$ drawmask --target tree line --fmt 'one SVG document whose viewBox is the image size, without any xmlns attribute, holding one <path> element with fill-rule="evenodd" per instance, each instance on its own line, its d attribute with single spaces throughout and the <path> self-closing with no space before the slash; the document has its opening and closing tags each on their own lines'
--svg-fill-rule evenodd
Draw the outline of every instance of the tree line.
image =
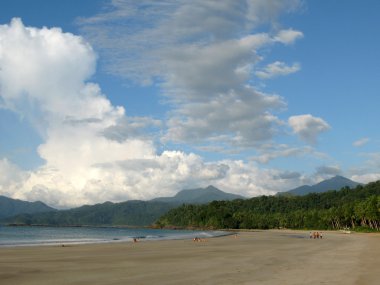
<svg viewBox="0 0 380 285">
<path fill-rule="evenodd" d="M 220 229 L 272 229 L 277 228 L 334 230 L 348 228 L 356 230 L 367 230 L 380 231 L 380 180 L 364 186 L 360 185 L 352 189 L 346 187 L 338 191 L 331 191 L 323 193 L 314 193 L 304 196 L 262 196 L 245 200 L 223 201 L 214 201 L 205 205 L 196 205 L 186 204 L 171 210 L 160 218 L 155 225 L 159 227 L 174 227 Z"/>
</svg>

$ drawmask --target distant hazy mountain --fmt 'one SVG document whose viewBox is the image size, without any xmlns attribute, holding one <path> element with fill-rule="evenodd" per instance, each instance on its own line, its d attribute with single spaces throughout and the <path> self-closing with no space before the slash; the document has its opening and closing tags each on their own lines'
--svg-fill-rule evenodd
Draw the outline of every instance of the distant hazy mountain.
<svg viewBox="0 0 380 285">
<path fill-rule="evenodd" d="M 0 196 L 0 219 L 1 219 L 17 215 L 23 213 L 29 213 L 29 214 L 41 212 L 55 211 L 55 209 L 50 207 L 43 203 L 39 201 L 35 202 L 28 202 L 20 200 L 12 199 L 4 196 Z"/>
<path fill-rule="evenodd" d="M 226 200 L 245 199 L 245 197 L 238 195 L 224 192 L 218 189 L 213 186 L 209 186 L 206 188 L 202 188 L 183 190 L 179 192 L 173 197 L 165 197 L 157 198 L 150 201 L 166 202 L 171 203 L 175 203 L 202 204 L 211 202 L 217 200 Z"/>
<path fill-rule="evenodd" d="M 317 184 L 311 186 L 307 185 L 301 186 L 286 192 L 277 193 L 280 195 L 288 195 L 286 194 L 295 195 L 300 195 L 300 196 L 309 194 L 310 193 L 319 193 L 326 192 L 332 190 L 339 190 L 344 187 L 348 186 L 350 188 L 354 188 L 360 184 L 349 179 L 341 176 L 335 176 L 335 177 L 323 181 Z"/>
<path fill-rule="evenodd" d="M 146 226 L 151 224 L 161 216 L 171 209 L 178 206 L 177 204 L 158 202 L 138 201 L 134 200 L 120 203 L 105 202 L 105 203 L 93 205 L 88 205 L 68 210 L 62 210 L 51 213 L 23 214 L 9 218 L 4 221 L 6 223 L 43 225 L 66 226 L 76 226 L 80 225 L 99 226 L 125 225 L 132 226 Z"/>
<path fill-rule="evenodd" d="M 158 198 L 148 201 L 129 201 L 118 203 L 107 202 L 100 204 L 59 211 L 52 213 L 22 214 L 5 220 L 7 223 L 30 224 L 59 225 L 116 225 L 145 226 L 150 225 L 171 209 L 179 206 L 184 203 L 190 204 L 210 202 L 214 200 L 230 200 L 242 198 L 242 196 L 226 193 L 210 185 L 209 187 L 189 190 L 180 191 L 175 197 Z"/>
</svg>

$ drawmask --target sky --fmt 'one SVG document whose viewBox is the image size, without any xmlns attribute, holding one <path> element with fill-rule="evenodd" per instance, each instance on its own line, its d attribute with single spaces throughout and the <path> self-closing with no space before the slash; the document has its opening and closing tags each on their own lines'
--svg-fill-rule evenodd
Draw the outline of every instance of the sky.
<svg viewBox="0 0 380 285">
<path fill-rule="evenodd" d="M 224 191 L 250 197 L 273 194 L 306 184 L 314 184 L 339 174 L 363 184 L 380 179 L 380 136 L 378 131 L 380 98 L 380 32 L 380 1 L 294 0 L 196 0 L 192 1 L 178 0 L 65 0 L 1 0 L 0 9 L 0 195 L 31 201 L 39 200 L 59 209 L 109 201 L 146 200 L 161 196 L 172 196 L 181 190 L 213 185 Z"/>
</svg>

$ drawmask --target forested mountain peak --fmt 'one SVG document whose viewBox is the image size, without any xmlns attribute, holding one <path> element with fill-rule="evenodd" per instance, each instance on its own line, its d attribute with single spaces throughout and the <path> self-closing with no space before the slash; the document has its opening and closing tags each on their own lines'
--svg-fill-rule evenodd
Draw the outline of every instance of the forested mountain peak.
<svg viewBox="0 0 380 285">
<path fill-rule="evenodd" d="M 309 185 L 304 185 L 285 192 L 277 193 L 280 195 L 288 194 L 295 195 L 306 195 L 310 193 L 321 193 L 326 192 L 332 190 L 338 190 L 344 187 L 354 188 L 359 185 L 361 184 L 359 183 L 351 180 L 345 177 L 338 175 L 326 180 L 324 180 L 316 184 L 311 186 Z"/>
<path fill-rule="evenodd" d="M 201 204 L 210 202 L 216 200 L 228 200 L 241 199 L 245 199 L 245 197 L 238 195 L 224 192 L 211 185 L 205 188 L 186 189 L 179 192 L 173 197 L 163 197 L 154 199 L 151 201 L 156 201 L 176 203 L 188 203 Z"/>
<path fill-rule="evenodd" d="M 30 213 L 28 214 L 42 212 L 55 211 L 55 209 L 50 207 L 43 203 L 39 201 L 33 202 L 29 202 L 16 199 L 9 198 L 4 196 L 0 196 L 0 218 L 4 218 L 9 217 L 23 213 Z"/>
</svg>

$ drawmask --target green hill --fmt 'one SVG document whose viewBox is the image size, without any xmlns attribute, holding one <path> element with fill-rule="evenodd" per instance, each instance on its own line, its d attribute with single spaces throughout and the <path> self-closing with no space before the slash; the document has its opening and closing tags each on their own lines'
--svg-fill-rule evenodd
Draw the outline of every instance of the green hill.
<svg viewBox="0 0 380 285">
<path fill-rule="evenodd" d="M 106 202 L 101 204 L 80 207 L 68 210 L 63 210 L 52 213 L 22 214 L 2 221 L 6 223 L 23 224 L 56 225 L 60 226 L 67 225 L 90 225 L 94 226 L 113 225 L 146 226 L 153 224 L 160 217 L 170 210 L 183 204 L 188 204 L 192 203 L 201 204 L 216 200 L 229 200 L 242 197 L 240 196 L 226 193 L 212 186 L 208 187 L 181 191 L 174 197 L 157 198 L 150 201 L 130 201 L 119 203 Z"/>
<path fill-rule="evenodd" d="M 192 227 L 222 229 L 226 228 L 243 229 L 250 229 L 257 228 L 261 229 L 282 228 L 304 229 L 308 228 L 321 229 L 341 229 L 347 227 L 356 228 L 360 227 L 375 230 L 380 230 L 380 181 L 364 185 L 360 185 L 353 189 L 346 187 L 338 191 L 332 191 L 321 193 L 313 193 L 303 196 L 263 196 L 245 200 L 223 201 L 215 201 L 205 205 L 185 205 L 171 210 L 157 221 L 157 225 L 163 227 Z"/>
<path fill-rule="evenodd" d="M 50 213 L 22 214 L 5 220 L 6 223 L 33 225 L 47 225 L 62 226 L 77 225 L 104 226 L 117 225 L 140 226 L 144 226 L 152 224 L 157 218 L 164 214 L 169 210 L 179 205 L 161 202 L 133 201 L 126 201 L 128 202 L 117 203 L 105 202 L 105 203 L 88 206 L 84 206 L 68 210 L 63 210 Z"/>
<path fill-rule="evenodd" d="M 34 202 L 30 202 L 14 199 L 9 198 L 4 196 L 0 196 L 0 219 L 2 219 L 20 214 L 24 213 L 28 213 L 29 214 L 41 212 L 56 211 L 56 210 L 39 201 Z"/>
</svg>

